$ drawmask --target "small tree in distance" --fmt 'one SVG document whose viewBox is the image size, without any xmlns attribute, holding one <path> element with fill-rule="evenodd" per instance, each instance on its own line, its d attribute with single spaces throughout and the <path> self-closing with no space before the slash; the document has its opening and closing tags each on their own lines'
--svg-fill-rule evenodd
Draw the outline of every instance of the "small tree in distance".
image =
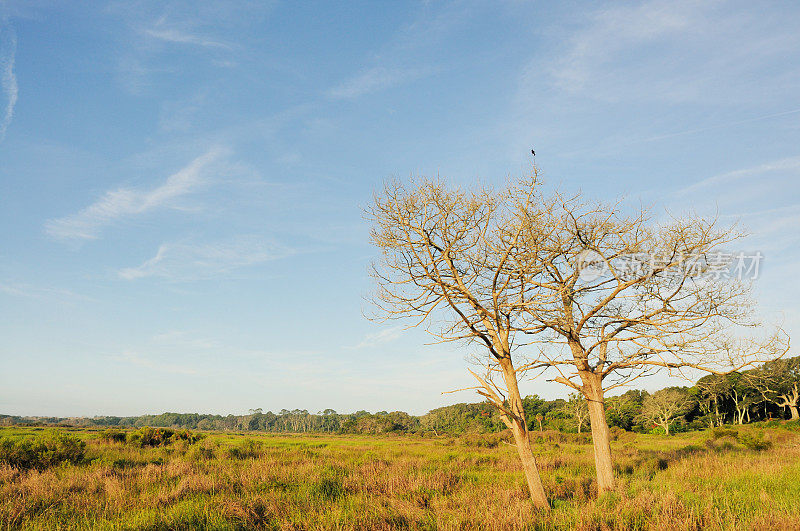
<svg viewBox="0 0 800 531">
<path fill-rule="evenodd" d="M 754 371 L 750 371 L 747 376 L 748 383 L 760 392 L 764 399 L 772 402 L 781 407 L 789 408 L 792 421 L 800 419 L 800 356 L 786 359 L 778 359 L 766 364 Z"/>
<path fill-rule="evenodd" d="M 709 374 L 699 379 L 695 385 L 698 393 L 698 404 L 701 410 L 708 419 L 710 427 L 721 426 L 724 421 L 724 415 L 721 414 L 720 409 L 722 403 L 725 398 L 731 391 L 731 381 L 725 375 L 715 374 Z"/>
<path fill-rule="evenodd" d="M 569 399 L 564 403 L 562 411 L 569 417 L 575 420 L 577 428 L 577 433 L 581 434 L 582 428 L 589 418 L 589 414 L 587 404 L 583 397 L 575 393 L 569 394 Z"/>
<path fill-rule="evenodd" d="M 665 388 L 645 397 L 642 407 L 641 420 L 647 423 L 650 423 L 664 429 L 666 435 L 670 435 L 670 426 L 674 420 L 683 415 L 692 403 L 688 395 L 684 390 L 673 388 Z"/>
</svg>

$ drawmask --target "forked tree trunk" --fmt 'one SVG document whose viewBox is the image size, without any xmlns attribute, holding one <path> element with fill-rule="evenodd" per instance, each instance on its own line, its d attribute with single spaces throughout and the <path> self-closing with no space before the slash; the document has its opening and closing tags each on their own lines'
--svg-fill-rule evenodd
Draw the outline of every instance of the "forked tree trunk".
<svg viewBox="0 0 800 531">
<path fill-rule="evenodd" d="M 609 429 L 606 416 L 602 386 L 600 376 L 590 373 L 581 375 L 584 383 L 584 393 L 587 399 L 595 458 L 595 462 L 599 494 L 612 490 L 614 486 L 612 459 L 611 455 Z"/>
<path fill-rule="evenodd" d="M 523 406 L 516 375 L 512 364 L 509 360 L 507 363 L 501 363 L 508 393 L 508 404 L 509 408 L 516 418 L 510 418 L 511 428 L 528 486 L 531 499 L 536 506 L 542 509 L 549 509 L 549 504 L 541 480 L 532 450 Z"/>
<path fill-rule="evenodd" d="M 790 404 L 789 409 L 790 407 L 791 416 L 791 420 L 796 420 L 800 419 L 800 411 L 798 410 L 798 406 L 791 406 Z"/>
</svg>

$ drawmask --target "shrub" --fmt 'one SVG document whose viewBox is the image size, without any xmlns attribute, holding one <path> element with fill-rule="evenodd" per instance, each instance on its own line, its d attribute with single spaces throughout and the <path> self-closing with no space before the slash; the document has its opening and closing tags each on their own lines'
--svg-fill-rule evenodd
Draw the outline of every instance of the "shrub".
<svg viewBox="0 0 800 531">
<path fill-rule="evenodd" d="M 622 438 L 624 441 L 631 440 L 629 433 L 624 429 L 618 426 L 611 426 L 609 429 L 609 436 L 611 441 L 616 441 Z"/>
<path fill-rule="evenodd" d="M 191 461 L 201 461 L 213 459 L 217 457 L 217 451 L 219 448 L 219 444 L 212 440 L 206 440 L 199 444 L 192 445 L 184 454 L 187 459 Z"/>
<path fill-rule="evenodd" d="M 477 448 L 495 448 L 499 445 L 501 441 L 506 441 L 510 436 L 509 429 L 501 432 L 482 434 L 471 434 L 460 437 L 460 442 L 465 446 Z"/>
<path fill-rule="evenodd" d="M 184 441 L 189 444 L 193 444 L 200 440 L 204 438 L 203 434 L 191 432 L 191 431 L 187 429 L 183 429 L 175 432 L 172 437 L 172 441 Z"/>
<path fill-rule="evenodd" d="M 737 440 L 734 438 L 729 436 L 725 436 L 718 439 L 719 440 L 710 439 L 706 441 L 706 446 L 711 450 L 719 452 L 722 451 L 728 451 L 740 449 L 741 447 L 737 445 Z"/>
<path fill-rule="evenodd" d="M 154 428 L 146 426 L 136 431 L 132 432 L 127 435 L 127 442 L 132 445 L 143 447 L 153 447 L 170 445 L 178 441 L 184 441 L 188 444 L 193 444 L 205 437 L 201 434 L 197 434 L 185 429 L 179 430 L 175 430 L 168 428 Z"/>
<path fill-rule="evenodd" d="M 28 469 L 32 468 L 41 470 L 65 462 L 76 464 L 84 460 L 86 443 L 71 434 L 56 433 L 54 434 L 44 434 L 18 439 L 0 438 L 0 462 L 22 469 Z"/>
<path fill-rule="evenodd" d="M 793 431 L 800 431 L 800 420 L 793 420 L 791 421 L 787 421 L 783 426 L 785 429 Z"/>
<path fill-rule="evenodd" d="M 713 439 L 717 440 L 721 438 L 728 437 L 738 440 L 739 434 L 737 430 L 721 426 L 720 427 L 716 427 L 711 430 Z"/>
<path fill-rule="evenodd" d="M 751 450 L 760 451 L 768 449 L 772 446 L 771 442 L 764 440 L 764 436 L 763 433 L 744 433 L 738 436 L 739 443 Z"/>
<path fill-rule="evenodd" d="M 113 428 L 109 428 L 100 433 L 99 438 L 105 441 L 117 443 L 125 443 L 127 438 L 125 431 Z"/>
<path fill-rule="evenodd" d="M 168 444 L 170 439 L 174 432 L 170 429 L 166 428 L 154 428 L 147 426 L 140 428 L 141 437 L 140 442 L 141 446 L 151 446 L 149 447 L 162 446 Z"/>
<path fill-rule="evenodd" d="M 142 435 L 140 431 L 134 431 L 127 434 L 127 443 L 134 446 L 142 446 Z"/>
<path fill-rule="evenodd" d="M 236 446 L 230 446 L 224 449 L 225 456 L 231 459 L 254 459 L 260 457 L 263 452 L 261 444 L 256 442 L 251 439 L 247 439 Z"/>
</svg>

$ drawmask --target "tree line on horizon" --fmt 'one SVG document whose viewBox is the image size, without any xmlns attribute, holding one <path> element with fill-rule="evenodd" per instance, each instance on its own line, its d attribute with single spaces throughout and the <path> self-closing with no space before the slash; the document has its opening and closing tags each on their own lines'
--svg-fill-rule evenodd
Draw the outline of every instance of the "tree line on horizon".
<svg viewBox="0 0 800 531">
<path fill-rule="evenodd" d="M 633 389 L 605 400 L 606 414 L 610 427 L 637 432 L 672 433 L 776 419 L 800 419 L 800 356 L 772 361 L 754 369 L 722 375 L 707 375 L 688 387 L 669 387 L 650 393 L 645 390 Z M 456 435 L 499 432 L 506 428 L 499 417 L 498 410 L 488 402 L 476 403 L 461 403 L 434 409 L 423 415 L 415 416 L 401 411 L 372 413 L 363 410 L 352 413 L 337 413 L 333 408 L 314 413 L 302 409 L 282 410 L 276 413 L 255 408 L 245 415 L 222 415 L 191 413 L 169 413 L 125 417 L 109 416 L 86 418 L 32 417 L 0 415 L 0 425 L 41 424 L 55 424 L 88 427 L 140 428 L 144 426 L 209 430 L 244 431 L 283 433 L 402 434 Z M 551 430 L 582 433 L 588 428 L 588 410 L 585 399 L 572 393 L 568 398 L 548 400 L 533 394 L 524 398 L 523 405 L 529 431 Z"/>
</svg>

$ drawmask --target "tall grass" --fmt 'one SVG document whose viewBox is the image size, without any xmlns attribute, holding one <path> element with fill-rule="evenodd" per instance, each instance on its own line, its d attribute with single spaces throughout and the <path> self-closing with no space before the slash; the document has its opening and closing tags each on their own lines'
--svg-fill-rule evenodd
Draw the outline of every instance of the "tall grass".
<svg viewBox="0 0 800 531">
<path fill-rule="evenodd" d="M 742 428 L 733 433 L 696 433 L 673 436 L 621 434 L 613 444 L 618 484 L 616 491 L 597 499 L 590 439 L 551 431 L 532 435 L 542 476 L 553 510 L 538 514 L 530 504 L 515 450 L 497 435 L 444 438 L 341 436 L 246 436 L 216 433 L 192 442 L 180 439 L 163 446 L 140 446 L 118 436 L 101 438 L 94 432 L 73 432 L 87 445 L 82 461 L 55 463 L 41 469 L 0 464 L 0 529 L 540 529 L 800 529 L 800 434 L 777 428 L 764 429 Z M 0 435 L 21 440 L 36 434 L 21 428 L 0 430 Z M 760 444 L 742 444 L 756 439 Z"/>
</svg>

